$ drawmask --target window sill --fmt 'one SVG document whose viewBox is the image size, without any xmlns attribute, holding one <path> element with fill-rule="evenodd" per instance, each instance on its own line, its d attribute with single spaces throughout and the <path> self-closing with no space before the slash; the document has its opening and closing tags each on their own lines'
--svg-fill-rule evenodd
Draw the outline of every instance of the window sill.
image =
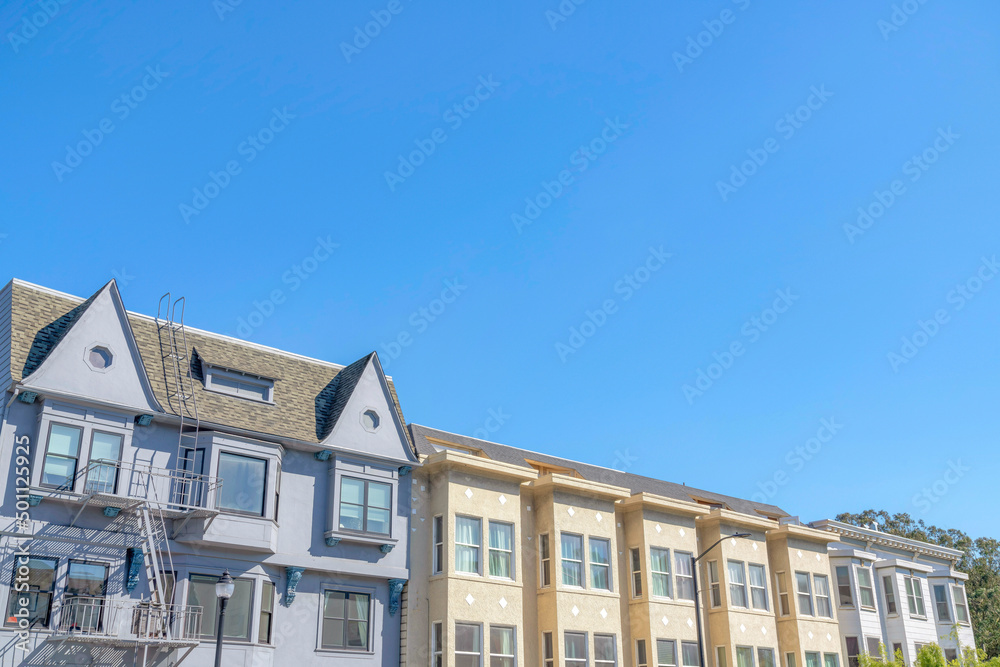
<svg viewBox="0 0 1000 667">
<path fill-rule="evenodd" d="M 354 533 L 334 530 L 334 531 L 325 531 L 324 536 L 328 546 L 335 546 L 341 542 L 383 547 L 387 549 L 384 553 L 388 553 L 398 544 L 398 540 L 387 535 L 380 536 L 375 534 L 363 533 Z"/>
<path fill-rule="evenodd" d="M 331 655 L 358 656 L 374 656 L 375 654 L 373 650 L 367 649 L 346 649 L 324 648 L 320 647 L 315 649 L 316 653 Z"/>
</svg>

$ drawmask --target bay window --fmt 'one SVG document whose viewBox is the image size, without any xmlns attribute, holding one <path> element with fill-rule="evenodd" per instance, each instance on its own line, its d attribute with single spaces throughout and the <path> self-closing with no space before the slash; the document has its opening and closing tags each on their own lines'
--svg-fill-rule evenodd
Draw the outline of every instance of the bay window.
<svg viewBox="0 0 1000 667">
<path fill-rule="evenodd" d="M 481 524 L 481 520 L 476 518 L 456 516 L 455 555 L 455 571 L 473 574 L 480 574 Z"/>
<path fill-rule="evenodd" d="M 52 423 L 49 430 L 43 466 L 41 484 L 48 487 L 63 488 L 72 490 L 76 476 L 80 453 L 80 445 L 83 429 L 62 424 Z"/>
<path fill-rule="evenodd" d="M 229 601 L 226 610 L 226 621 L 223 631 L 225 639 L 245 642 L 249 641 L 253 592 L 253 583 L 251 579 L 241 578 L 234 578 L 234 592 Z M 218 615 L 218 598 L 215 591 L 215 586 L 219 579 L 219 575 L 209 575 L 191 574 L 189 578 L 188 601 L 189 606 L 199 606 L 203 608 L 201 631 L 201 638 L 210 640 L 215 639 Z"/>
<path fill-rule="evenodd" d="M 656 597 L 671 598 L 671 591 L 670 553 L 668 549 L 655 548 L 650 548 L 650 555 L 651 585 L 651 594 Z"/>
<path fill-rule="evenodd" d="M 217 477 L 223 482 L 217 493 L 218 501 L 218 509 L 238 513 L 259 516 L 264 516 L 267 460 L 228 452 L 220 452 Z"/>
<path fill-rule="evenodd" d="M 355 532 L 386 536 L 390 535 L 392 488 L 390 483 L 359 479 L 345 476 L 341 478 L 340 501 L 340 529 Z"/>
<path fill-rule="evenodd" d="M 584 587 L 583 570 L 583 536 L 566 533 L 561 533 L 561 553 L 562 581 L 563 585 L 580 587 Z"/>
</svg>

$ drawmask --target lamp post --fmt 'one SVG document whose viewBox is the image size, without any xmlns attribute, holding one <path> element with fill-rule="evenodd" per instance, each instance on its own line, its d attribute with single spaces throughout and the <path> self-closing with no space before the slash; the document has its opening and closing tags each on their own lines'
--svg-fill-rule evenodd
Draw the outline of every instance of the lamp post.
<svg viewBox="0 0 1000 667">
<path fill-rule="evenodd" d="M 235 584 L 227 568 L 215 586 L 216 594 L 219 600 L 219 613 L 217 621 L 217 638 L 215 660 L 215 667 L 221 667 L 224 626 L 226 606 L 235 589 Z"/>
<path fill-rule="evenodd" d="M 692 556 L 691 561 L 694 590 L 695 605 L 696 611 L 697 636 L 699 655 L 699 667 L 705 667 L 705 660 L 703 646 L 703 636 L 700 606 L 700 601 L 698 583 L 697 562 L 702 558 L 710 553 L 715 547 L 726 539 L 745 538 L 750 536 L 750 533 L 738 533 L 731 535 L 722 537 L 705 550 L 697 557 Z"/>
</svg>

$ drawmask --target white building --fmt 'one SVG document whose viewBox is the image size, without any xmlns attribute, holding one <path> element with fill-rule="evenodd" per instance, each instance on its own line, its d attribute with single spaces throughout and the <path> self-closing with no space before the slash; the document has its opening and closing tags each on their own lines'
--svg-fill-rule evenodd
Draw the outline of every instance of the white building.
<svg viewBox="0 0 1000 667">
<path fill-rule="evenodd" d="M 905 662 L 912 665 L 919 650 L 925 644 L 936 643 L 942 647 L 948 660 L 958 657 L 961 650 L 975 647 L 964 583 L 969 576 L 954 569 L 963 552 L 923 542 L 899 537 L 871 528 L 863 528 L 831 520 L 812 522 L 811 527 L 837 534 L 841 541 L 830 545 L 829 553 L 843 650 L 851 667 L 856 667 L 860 653 L 879 654 L 879 643 L 891 653 L 901 651 Z"/>
</svg>

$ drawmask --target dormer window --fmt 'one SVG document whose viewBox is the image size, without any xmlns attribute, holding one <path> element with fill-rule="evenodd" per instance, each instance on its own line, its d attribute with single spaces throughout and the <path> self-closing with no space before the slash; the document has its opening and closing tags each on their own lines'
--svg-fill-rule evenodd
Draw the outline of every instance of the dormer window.
<svg viewBox="0 0 1000 667">
<path fill-rule="evenodd" d="M 204 364 L 205 386 L 207 390 L 260 402 L 273 403 L 274 380 L 269 378 L 230 369 L 226 369 Z"/>
</svg>

